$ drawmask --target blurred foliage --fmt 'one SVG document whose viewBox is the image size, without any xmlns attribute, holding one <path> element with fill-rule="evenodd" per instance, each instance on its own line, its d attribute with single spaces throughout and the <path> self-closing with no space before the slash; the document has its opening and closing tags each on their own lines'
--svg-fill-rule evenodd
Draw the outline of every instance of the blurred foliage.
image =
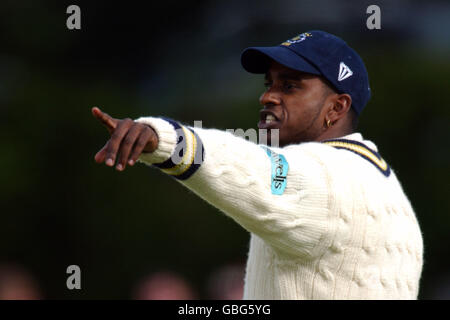
<svg viewBox="0 0 450 320">
<path fill-rule="evenodd" d="M 0 112 L 2 156 L 0 160 L 1 198 L 0 261 L 15 261 L 29 268 L 38 279 L 47 298 L 129 298 L 131 289 L 139 278 L 153 271 L 166 268 L 181 273 L 202 293 L 206 275 L 220 265 L 233 261 L 246 261 L 249 235 L 230 219 L 170 178 L 151 168 L 139 165 L 120 173 L 94 163 L 93 156 L 107 139 L 107 132 L 91 117 L 90 108 L 97 105 L 113 116 L 136 118 L 143 115 L 165 115 L 193 125 L 193 120 L 203 120 L 203 127 L 230 128 L 256 128 L 259 107 L 258 98 L 263 88 L 261 77 L 247 74 L 240 68 L 240 52 L 247 46 L 276 44 L 302 31 L 322 28 L 343 37 L 362 55 L 369 72 L 373 96 L 361 117 L 360 130 L 367 139 L 374 140 L 397 174 L 416 211 L 425 238 L 425 261 L 420 298 L 431 298 L 438 274 L 448 273 L 450 252 L 448 181 L 450 174 L 449 124 L 450 114 L 448 103 L 444 98 L 449 90 L 450 63 L 448 52 L 410 43 L 411 35 L 399 27 L 370 32 L 365 27 L 365 2 L 358 2 L 353 10 L 361 15 L 342 23 L 317 21 L 314 25 L 302 21 L 285 23 L 254 13 L 250 4 L 236 1 L 156 2 L 141 4 L 114 5 L 105 1 L 76 3 L 82 8 L 82 31 L 68 31 L 65 26 L 67 2 L 53 4 L 5 1 L 0 6 Z M 66 289 L 66 266 L 76 264 L 82 268 L 82 290 L 75 292 Z M 251 12 L 246 25 L 220 18 L 222 13 Z M 270 12 L 271 6 L 296 5 L 294 1 L 264 2 L 260 5 Z"/>
</svg>

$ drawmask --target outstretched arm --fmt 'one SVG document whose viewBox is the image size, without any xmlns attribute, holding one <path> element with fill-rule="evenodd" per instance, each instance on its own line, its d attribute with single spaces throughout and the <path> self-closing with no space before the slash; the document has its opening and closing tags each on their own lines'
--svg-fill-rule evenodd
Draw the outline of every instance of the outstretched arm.
<svg viewBox="0 0 450 320">
<path fill-rule="evenodd" d="M 126 160 L 127 154 L 134 154 L 135 150 L 128 152 L 129 146 L 123 151 L 124 146 L 133 145 L 133 141 L 128 141 L 129 137 L 146 137 L 147 126 L 154 129 L 148 133 L 150 137 L 146 147 L 138 159 L 161 170 L 177 179 L 184 185 L 232 218 L 247 230 L 257 235 L 275 248 L 287 253 L 305 257 L 319 254 L 321 238 L 328 228 L 328 196 L 325 172 L 318 161 L 302 148 L 271 148 L 275 155 L 283 154 L 289 169 L 286 178 L 286 188 L 281 194 L 274 193 L 272 186 L 273 179 L 272 170 L 276 170 L 277 162 L 267 155 L 266 151 L 258 145 L 220 130 L 191 128 L 172 120 L 149 117 L 136 120 L 134 126 L 128 121 L 118 123 L 109 142 L 96 156 L 96 162 L 109 161 L 106 159 L 118 159 L 120 165 Z"/>
</svg>

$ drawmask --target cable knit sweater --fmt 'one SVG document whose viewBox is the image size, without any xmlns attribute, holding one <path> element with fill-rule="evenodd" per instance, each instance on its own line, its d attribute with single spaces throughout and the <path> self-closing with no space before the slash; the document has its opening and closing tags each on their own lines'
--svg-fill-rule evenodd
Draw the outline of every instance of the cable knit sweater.
<svg viewBox="0 0 450 320">
<path fill-rule="evenodd" d="M 332 141 L 303 143 L 279 148 L 266 148 L 224 131 L 188 127 L 170 119 L 148 117 L 135 120 L 150 125 L 160 138 L 158 148 L 152 153 L 143 153 L 138 161 L 157 167 L 178 180 L 185 186 L 233 219 L 249 232 L 251 236 L 245 279 L 244 299 L 417 299 L 423 261 L 423 240 L 415 214 L 395 174 L 378 153 L 377 147 L 371 142 L 363 139 L 359 132 Z"/>
</svg>

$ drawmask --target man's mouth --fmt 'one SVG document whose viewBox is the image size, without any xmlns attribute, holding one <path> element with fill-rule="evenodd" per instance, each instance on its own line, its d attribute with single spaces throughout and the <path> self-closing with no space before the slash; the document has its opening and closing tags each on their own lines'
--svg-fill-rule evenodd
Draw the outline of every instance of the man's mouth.
<svg viewBox="0 0 450 320">
<path fill-rule="evenodd" d="M 258 124 L 258 128 L 261 129 L 271 129 L 278 128 L 280 124 L 280 121 L 274 113 L 270 111 L 266 110 L 261 110 L 260 113 L 260 120 Z"/>
<path fill-rule="evenodd" d="M 273 121 L 276 121 L 276 119 L 273 115 L 269 114 L 267 115 L 266 115 L 265 119 L 265 123 L 268 124 L 269 124 Z"/>
</svg>

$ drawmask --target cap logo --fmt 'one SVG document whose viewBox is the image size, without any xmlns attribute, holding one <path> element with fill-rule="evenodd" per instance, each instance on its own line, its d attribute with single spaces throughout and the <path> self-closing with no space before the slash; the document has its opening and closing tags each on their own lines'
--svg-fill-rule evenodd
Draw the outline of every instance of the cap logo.
<svg viewBox="0 0 450 320">
<path fill-rule="evenodd" d="M 353 75 L 353 73 L 349 67 L 342 62 L 340 62 L 339 70 L 338 81 L 341 81 L 348 78 Z"/>
<path fill-rule="evenodd" d="M 308 38 L 306 37 L 310 37 L 313 35 L 310 33 L 303 33 L 299 35 L 284 42 L 280 45 L 286 46 L 290 46 L 292 44 L 298 43 L 303 41 Z"/>
</svg>

